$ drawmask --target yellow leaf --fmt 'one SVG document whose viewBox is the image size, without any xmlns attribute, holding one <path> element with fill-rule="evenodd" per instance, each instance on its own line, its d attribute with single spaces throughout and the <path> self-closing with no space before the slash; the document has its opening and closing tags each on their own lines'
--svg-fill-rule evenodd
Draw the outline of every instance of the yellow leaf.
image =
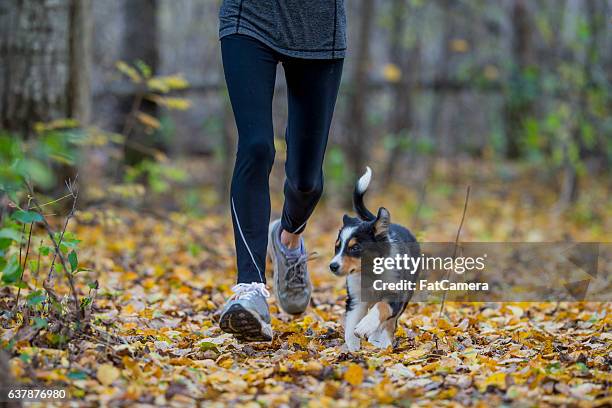
<svg viewBox="0 0 612 408">
<path fill-rule="evenodd" d="M 383 72 L 383 77 L 389 82 L 393 82 L 395 83 L 400 81 L 401 79 L 402 73 L 400 69 L 396 64 L 391 63 L 384 65 Z"/>
<path fill-rule="evenodd" d="M 131 304 L 126 305 L 121 311 L 121 314 L 125 316 L 126 315 L 131 315 L 135 313 L 135 309 L 133 305 Z"/>
<path fill-rule="evenodd" d="M 185 357 L 178 357 L 176 358 L 172 358 L 168 360 L 169 363 L 173 365 L 180 366 L 189 366 L 192 364 L 193 360 L 190 359 Z"/>
<path fill-rule="evenodd" d="M 41 379 L 47 381 L 66 381 L 66 376 L 58 369 L 54 369 L 56 370 L 43 370 L 37 371 L 35 375 L 39 379 Z"/>
<path fill-rule="evenodd" d="M 147 85 L 150 90 L 165 93 L 171 90 L 178 90 L 187 88 L 189 85 L 188 81 L 183 78 L 182 75 L 172 75 L 168 76 L 159 76 L 151 78 L 147 81 Z"/>
<path fill-rule="evenodd" d="M 440 318 L 437 323 L 438 328 L 439 328 L 446 331 L 448 330 L 452 330 L 454 328 L 452 324 L 445 319 L 444 318 Z"/>
<path fill-rule="evenodd" d="M 302 334 L 294 333 L 288 337 L 287 342 L 289 344 L 297 344 L 304 348 L 308 347 L 308 342 L 309 342 L 308 338 Z"/>
<path fill-rule="evenodd" d="M 231 358 L 226 358 L 217 363 L 220 367 L 228 369 L 231 368 L 234 363 L 234 360 Z"/>
<path fill-rule="evenodd" d="M 451 50 L 458 53 L 464 53 L 468 51 L 470 47 L 468 42 L 464 39 L 458 38 L 454 39 L 452 39 L 450 45 Z"/>
<path fill-rule="evenodd" d="M 336 382 L 325 382 L 323 393 L 328 397 L 337 398 L 339 393 L 339 388 Z"/>
<path fill-rule="evenodd" d="M 444 400 L 444 399 L 448 400 L 451 399 L 457 394 L 458 390 L 458 389 L 453 387 L 443 391 L 438 394 L 437 397 L 440 400 Z"/>
<path fill-rule="evenodd" d="M 424 371 L 429 372 L 437 370 L 440 364 L 438 364 L 440 363 L 436 361 L 426 365 L 421 369 Z"/>
<path fill-rule="evenodd" d="M 431 349 L 431 347 L 425 346 L 421 346 L 420 348 L 412 350 L 404 354 L 404 361 L 409 361 L 418 359 L 428 354 Z"/>
<path fill-rule="evenodd" d="M 120 372 L 117 368 L 110 364 L 102 364 L 98 369 L 96 374 L 97 378 L 103 385 L 107 386 L 113 383 L 120 376 Z"/>
<path fill-rule="evenodd" d="M 496 360 L 492 358 L 486 356 L 480 355 L 477 356 L 479 362 L 484 365 L 488 367 L 489 369 L 494 370 L 496 369 L 498 364 Z"/>
<path fill-rule="evenodd" d="M 344 380 L 350 384 L 354 386 L 359 386 L 363 382 L 364 378 L 364 371 L 362 367 L 358 364 L 352 363 L 344 373 Z"/>
<path fill-rule="evenodd" d="M 171 90 L 175 90 L 184 89 L 188 87 L 190 83 L 180 74 L 176 74 L 178 75 L 172 75 L 164 77 L 164 79 L 167 85 Z"/>
<path fill-rule="evenodd" d="M 122 357 L 122 362 L 131 375 L 137 378 L 141 376 L 142 372 L 139 366 L 137 361 L 127 356 L 123 356 L 125 357 Z"/>
<path fill-rule="evenodd" d="M 120 278 L 121 280 L 126 282 L 135 280 L 139 277 L 137 273 L 132 271 L 130 271 L 121 275 Z"/>
<path fill-rule="evenodd" d="M 310 360 L 304 367 L 304 371 L 310 373 L 317 373 L 321 371 L 324 367 L 320 362 L 315 360 Z"/>
<path fill-rule="evenodd" d="M 122 61 L 118 61 L 116 64 L 116 68 L 122 73 L 128 77 L 134 82 L 136 83 L 140 83 L 142 79 L 140 75 L 137 70 L 133 67 Z"/>
<path fill-rule="evenodd" d="M 142 281 L 142 286 L 146 289 L 151 289 L 155 287 L 156 283 L 155 279 L 151 278 L 148 278 Z"/>
<path fill-rule="evenodd" d="M 495 66 L 489 64 L 485 66 L 484 70 L 484 74 L 485 78 L 492 81 L 498 79 L 500 75 L 499 69 Z"/>
<path fill-rule="evenodd" d="M 36 122 L 34 125 L 34 130 L 38 133 L 42 133 L 55 130 L 62 129 L 70 129 L 75 128 L 79 126 L 79 122 L 74 119 L 64 118 L 61 119 L 57 119 L 49 122 Z"/>
<path fill-rule="evenodd" d="M 18 359 L 13 359 L 11 360 L 10 361 L 10 368 L 11 374 L 15 377 L 21 377 L 25 373 L 23 361 Z"/>
<path fill-rule="evenodd" d="M 179 292 L 180 293 L 185 294 L 189 294 L 193 291 L 192 290 L 190 287 L 186 286 L 182 285 L 184 286 L 180 286 L 178 290 Z"/>
<path fill-rule="evenodd" d="M 502 390 L 506 390 L 506 373 L 502 372 L 498 372 L 491 375 L 482 383 L 480 388 L 482 393 L 486 390 L 488 386 L 495 386 Z"/>
<path fill-rule="evenodd" d="M 392 394 L 392 386 L 389 378 L 385 377 L 382 381 L 380 381 L 377 385 L 373 387 L 374 393 L 379 403 L 384 404 L 390 404 L 393 402 L 394 398 Z"/>
<path fill-rule="evenodd" d="M 188 282 L 193 278 L 193 274 L 191 270 L 184 266 L 180 265 L 175 267 L 174 271 L 174 275 L 182 281 L 187 282 Z"/>
<path fill-rule="evenodd" d="M 166 98 L 166 105 L 169 109 L 180 110 L 186 110 L 190 108 L 191 104 L 190 100 L 183 98 Z"/>
<path fill-rule="evenodd" d="M 125 330 L 129 330 L 134 329 L 138 326 L 137 325 L 135 322 L 128 322 L 123 325 L 123 329 Z"/>
<path fill-rule="evenodd" d="M 188 110 L 191 106 L 191 101 L 185 98 L 169 97 L 165 97 L 157 95 L 149 95 L 147 98 L 159 105 L 167 108 L 173 110 L 182 110 L 180 111 Z"/>
<path fill-rule="evenodd" d="M 158 129 L 162 126 L 160 123 L 157 119 L 152 116 L 142 112 L 138 112 L 137 114 L 136 112 L 136 118 L 144 125 L 149 128 Z"/>
</svg>

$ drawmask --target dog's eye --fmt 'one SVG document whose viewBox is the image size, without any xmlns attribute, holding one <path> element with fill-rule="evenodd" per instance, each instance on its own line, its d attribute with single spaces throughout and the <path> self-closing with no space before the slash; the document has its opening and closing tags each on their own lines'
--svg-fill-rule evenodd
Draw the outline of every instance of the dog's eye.
<svg viewBox="0 0 612 408">
<path fill-rule="evenodd" d="M 349 252 L 354 253 L 359 253 L 357 252 L 361 251 L 361 246 L 359 244 L 355 244 L 350 247 L 349 248 Z"/>
</svg>

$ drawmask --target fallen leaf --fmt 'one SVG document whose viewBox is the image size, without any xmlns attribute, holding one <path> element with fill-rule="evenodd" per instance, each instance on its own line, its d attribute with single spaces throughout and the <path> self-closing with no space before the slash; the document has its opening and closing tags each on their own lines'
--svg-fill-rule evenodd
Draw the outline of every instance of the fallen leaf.
<svg viewBox="0 0 612 408">
<path fill-rule="evenodd" d="M 352 363 L 348 367 L 344 374 L 344 380 L 350 384 L 354 386 L 359 386 L 363 382 L 364 378 L 364 371 L 362 367 L 358 364 Z"/>
<path fill-rule="evenodd" d="M 488 386 L 494 386 L 502 390 L 506 390 L 506 373 L 502 372 L 498 372 L 491 375 L 482 383 L 481 388 L 481 392 L 484 392 Z"/>
<path fill-rule="evenodd" d="M 107 386 L 113 383 L 120 376 L 120 372 L 117 368 L 110 364 L 102 364 L 98 369 L 96 374 L 97 378 L 103 385 Z"/>
</svg>

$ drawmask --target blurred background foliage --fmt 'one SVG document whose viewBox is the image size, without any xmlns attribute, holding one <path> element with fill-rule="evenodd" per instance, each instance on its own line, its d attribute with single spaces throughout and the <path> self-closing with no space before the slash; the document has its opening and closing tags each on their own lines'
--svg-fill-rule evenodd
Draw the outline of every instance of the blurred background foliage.
<svg viewBox="0 0 612 408">
<path fill-rule="evenodd" d="M 372 165 L 385 189 L 402 188 L 420 192 L 440 168 L 470 166 L 474 163 L 493 164 L 496 179 L 503 181 L 525 171 L 539 174 L 533 183 L 553 187 L 556 208 L 565 209 L 579 201 L 590 178 L 609 180 L 612 157 L 612 34 L 610 30 L 612 6 L 608 0 L 507 0 L 496 2 L 480 0 L 358 0 L 346 2 L 350 25 L 348 57 L 325 164 L 327 201 L 346 206 L 345 193 L 365 165 Z M 81 206 L 110 203 L 142 208 L 158 208 L 199 213 L 225 210 L 237 135 L 222 75 L 217 34 L 218 0 L 112 0 L 106 1 L 30 0 L 0 4 L 0 129 L 0 188 L 19 203 L 20 183 L 28 179 L 41 193 L 57 196 L 65 181 L 79 173 Z M 286 113 L 284 76 L 279 74 L 274 104 L 278 157 L 271 183 L 274 194 L 281 194 Z M 458 179 L 455 187 L 461 189 L 472 180 Z"/>
<path fill-rule="evenodd" d="M 178 248 L 186 247 L 194 263 L 199 253 L 213 254 L 224 262 L 191 264 L 192 269 L 216 272 L 233 268 L 229 223 L 228 196 L 237 136 L 220 60 L 217 28 L 218 0 L 22 0 L 0 2 L 0 292 L 10 295 L 0 309 L 0 318 L 20 327 L 3 348 L 10 350 L 22 340 L 61 347 L 88 327 L 99 282 L 108 271 L 121 271 L 121 276 L 156 276 L 172 269 L 183 278 L 193 276 Z M 397 221 L 410 227 L 421 241 L 444 241 L 455 237 L 467 186 L 471 187 L 467 220 L 460 239 L 487 241 L 609 241 L 612 218 L 612 29 L 612 3 L 608 0 L 347 0 L 349 49 L 324 166 L 326 192 L 308 231 L 323 254 L 336 233 L 341 211 L 349 209 L 352 183 L 368 164 L 375 174 L 368 206 L 386 205 Z M 273 107 L 277 158 L 270 180 L 274 213 L 281 208 L 287 107 L 285 78 L 279 71 Z M 94 248 L 106 245 L 117 258 L 98 256 Z"/>
<path fill-rule="evenodd" d="M 21 346 L 29 342 L 36 348 L 64 348 L 70 352 L 56 362 L 71 380 L 81 380 L 92 374 L 70 369 L 80 366 L 121 372 L 114 365 L 82 362 L 65 370 L 65 362 L 77 354 L 68 344 L 91 345 L 92 356 L 105 355 L 107 339 L 95 325 L 109 327 L 93 314 L 97 290 L 102 308 L 125 314 L 130 297 L 139 302 L 148 289 L 155 290 L 154 310 L 159 299 L 194 293 L 193 307 L 213 313 L 234 276 L 228 199 L 237 136 L 220 60 L 217 24 L 219 0 L 0 0 L 0 328 L 5 330 L 0 343 L 17 360 L 53 374 L 46 353 L 43 365 Z M 328 255 L 343 210 L 349 209 L 352 183 L 368 164 L 375 174 L 368 206 L 386 205 L 396 221 L 409 226 L 421 242 L 455 239 L 468 184 L 471 192 L 462 241 L 610 241 L 612 205 L 612 1 L 606 0 L 346 0 L 349 24 L 349 49 L 325 162 L 326 191 L 306 235 L 319 253 Z M 274 213 L 282 207 L 286 86 L 279 71 L 273 107 L 277 159 L 270 180 Z M 332 304 L 338 292 L 326 284 L 318 286 Z M 311 269 L 327 276 L 325 255 Z M 7 358 L 0 349 L 0 367 L 5 367 Z M 18 377 L 33 377 L 28 369 Z"/>
</svg>

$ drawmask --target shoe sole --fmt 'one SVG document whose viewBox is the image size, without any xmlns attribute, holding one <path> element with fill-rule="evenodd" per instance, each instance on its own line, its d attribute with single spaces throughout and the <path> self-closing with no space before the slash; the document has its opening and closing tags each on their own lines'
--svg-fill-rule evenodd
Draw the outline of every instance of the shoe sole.
<svg viewBox="0 0 612 408">
<path fill-rule="evenodd" d="M 240 341 L 245 342 L 272 341 L 272 330 L 271 325 L 263 321 L 251 311 L 238 304 L 231 306 L 221 317 L 219 325 L 222 331 L 232 334 Z"/>
<path fill-rule="evenodd" d="M 268 234 L 268 243 L 267 252 L 270 259 L 273 265 L 273 279 L 274 283 L 273 288 L 273 293 L 277 301 L 279 307 L 286 313 L 293 316 L 299 316 L 305 312 L 310 302 L 310 296 L 308 302 L 306 306 L 303 311 L 290 312 L 286 310 L 281 303 L 280 298 L 277 291 L 277 287 L 279 287 L 277 262 L 275 254 L 274 245 L 273 241 L 274 237 L 273 233 L 274 227 L 277 223 L 280 225 L 280 221 L 270 224 Z"/>
</svg>

